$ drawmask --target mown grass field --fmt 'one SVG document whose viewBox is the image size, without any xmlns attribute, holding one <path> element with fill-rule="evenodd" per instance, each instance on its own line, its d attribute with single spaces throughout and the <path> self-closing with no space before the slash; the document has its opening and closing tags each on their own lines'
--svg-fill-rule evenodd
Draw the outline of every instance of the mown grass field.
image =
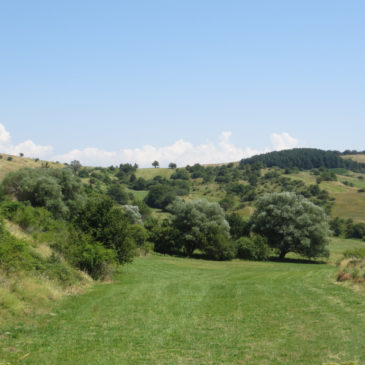
<svg viewBox="0 0 365 365">
<path fill-rule="evenodd" d="M 331 264 L 284 262 L 217 262 L 158 256 L 140 257 L 121 271 L 115 282 L 108 284 L 97 284 L 84 295 L 67 298 L 51 309 L 48 314 L 27 323 L 0 329 L 0 364 L 14 363 L 35 364 L 308 364 L 337 363 L 351 361 L 361 364 L 365 363 L 364 331 L 365 321 L 365 296 L 348 285 L 338 284 L 335 280 L 337 268 Z M 345 247 L 363 245 L 361 241 L 334 240 L 330 247 L 333 253 L 330 262 L 336 261 Z"/>
</svg>

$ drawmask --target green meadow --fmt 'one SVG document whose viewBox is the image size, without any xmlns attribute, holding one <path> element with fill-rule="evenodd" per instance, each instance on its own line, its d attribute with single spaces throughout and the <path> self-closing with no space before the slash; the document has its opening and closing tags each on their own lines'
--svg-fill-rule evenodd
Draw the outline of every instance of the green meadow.
<svg viewBox="0 0 365 365">
<path fill-rule="evenodd" d="M 340 258 L 343 249 L 364 246 L 362 241 L 335 239 L 331 244 L 331 259 L 326 263 L 288 260 L 284 262 L 250 262 L 246 261 L 218 262 L 153 255 L 138 258 L 134 263 L 123 267 L 114 282 L 96 284 L 83 295 L 69 297 L 56 304 L 46 315 L 0 329 L 0 364 L 246 364 L 282 364 L 365 363 L 364 331 L 365 325 L 365 294 L 353 286 L 336 283 L 337 267 L 333 264 Z"/>
</svg>

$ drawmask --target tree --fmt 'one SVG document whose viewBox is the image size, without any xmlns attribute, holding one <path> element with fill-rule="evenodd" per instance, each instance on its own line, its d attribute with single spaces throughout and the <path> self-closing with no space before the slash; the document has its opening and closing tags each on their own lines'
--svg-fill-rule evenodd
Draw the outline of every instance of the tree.
<svg viewBox="0 0 365 365">
<path fill-rule="evenodd" d="M 41 168 L 37 169 L 23 168 L 8 174 L 2 182 L 5 193 L 15 197 L 20 201 L 24 202 L 28 202 L 35 207 L 44 207 L 56 216 L 65 218 L 74 214 L 84 205 L 86 199 L 81 182 L 69 169 L 47 169 Z"/>
<path fill-rule="evenodd" d="M 156 159 L 152 164 L 153 167 L 154 165 L 154 169 L 155 168 L 159 167 L 159 163 Z"/>
<path fill-rule="evenodd" d="M 216 203 L 211 203 L 203 199 L 190 201 L 186 202 L 176 199 L 169 209 L 173 215 L 172 222 L 172 228 L 178 232 L 178 239 L 185 252 L 188 256 L 192 256 L 195 250 L 199 249 L 210 258 L 215 259 L 231 259 L 234 255 L 233 245 L 230 240 L 229 229 L 229 225 L 225 218 L 224 210 Z"/>
<path fill-rule="evenodd" d="M 24 157 L 24 153 L 19 153 L 20 158 L 21 157 Z"/>
<path fill-rule="evenodd" d="M 79 170 L 80 170 L 82 166 L 80 162 L 78 160 L 75 160 L 71 161 L 70 165 L 72 169 L 75 174 L 76 176 Z"/>
<path fill-rule="evenodd" d="M 243 219 L 240 215 L 236 213 L 231 213 L 233 214 L 227 215 L 227 220 L 229 224 L 230 228 L 230 233 L 233 239 L 238 239 L 243 236 L 248 236 L 249 234 L 249 226 L 248 222 Z"/>
<path fill-rule="evenodd" d="M 147 196 L 146 195 L 145 201 L 149 206 L 153 208 L 164 209 L 176 198 L 176 194 L 175 193 L 169 185 L 163 184 L 157 184 L 152 186 L 151 187 Z"/>
<path fill-rule="evenodd" d="M 75 218 L 74 222 L 76 226 L 84 232 L 92 236 L 94 240 L 101 243 L 105 248 L 114 250 L 119 263 L 122 264 L 132 261 L 135 254 L 136 241 L 134 236 L 132 226 L 122 207 L 115 207 L 112 200 L 105 196 L 97 196 L 89 199 L 84 207 Z"/>
<path fill-rule="evenodd" d="M 253 226 L 253 231 L 266 237 L 270 246 L 279 250 L 281 259 L 283 259 L 288 252 L 293 252 L 301 254 L 310 258 L 315 257 L 328 257 L 329 253 L 327 248 L 329 231 L 328 218 L 324 210 L 320 207 L 314 204 L 302 196 L 294 193 L 286 192 L 267 194 L 258 199 L 255 211 L 251 219 Z"/>
<path fill-rule="evenodd" d="M 115 201 L 119 204 L 124 205 L 128 203 L 128 195 L 124 188 L 121 184 L 117 183 L 113 183 L 108 187 L 107 194 L 109 196 Z"/>
<path fill-rule="evenodd" d="M 177 168 L 177 164 L 172 162 L 170 163 L 169 163 L 168 167 L 171 169 L 176 169 Z"/>
</svg>

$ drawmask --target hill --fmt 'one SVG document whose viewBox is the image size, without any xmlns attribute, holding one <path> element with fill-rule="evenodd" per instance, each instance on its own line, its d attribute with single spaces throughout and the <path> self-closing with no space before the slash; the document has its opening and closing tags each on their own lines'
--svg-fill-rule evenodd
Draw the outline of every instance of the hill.
<svg viewBox="0 0 365 365">
<path fill-rule="evenodd" d="M 352 155 L 343 155 L 342 157 L 345 159 L 350 159 L 359 163 L 365 164 L 365 154 L 356 154 Z"/>
<path fill-rule="evenodd" d="M 175 191 L 177 195 L 189 200 L 203 198 L 220 203 L 228 213 L 235 212 L 247 217 L 252 214 L 255 197 L 269 192 L 286 190 L 300 192 L 326 207 L 333 217 L 337 216 L 344 219 L 352 219 L 356 222 L 365 222 L 365 185 L 365 173 L 352 168 L 361 168 L 359 164 L 365 155 L 361 154 L 349 155 L 340 155 L 336 152 L 310 149 L 295 149 L 255 156 L 237 163 L 223 164 L 202 166 L 198 164 L 179 169 L 157 168 L 139 168 L 135 169 L 127 164 L 112 168 L 84 167 L 79 171 L 79 175 L 84 183 L 95 188 L 100 191 L 107 192 L 111 184 L 118 184 L 125 190 L 125 204 L 144 200 L 148 194 L 151 186 L 159 184 L 169 185 L 170 190 Z M 6 173 L 25 167 L 37 168 L 48 164 L 49 167 L 62 168 L 67 166 L 58 163 L 41 161 L 15 156 L 4 155 L 0 162 L 0 180 L 4 177 Z M 308 189 L 313 189 L 313 185 L 318 185 L 319 190 L 326 192 L 319 194 L 320 200 L 311 194 Z M 157 207 L 152 207 L 152 215 L 165 217 L 166 213 Z M 278 161 L 281 168 L 276 166 L 266 167 L 261 165 L 272 165 Z M 317 166 L 310 169 L 298 168 L 303 165 L 307 166 Z M 352 161 L 348 165 L 351 169 L 342 167 L 348 161 Z M 354 166 L 352 160 L 357 158 L 358 162 Z M 13 157 L 10 162 L 7 157 Z"/>
<path fill-rule="evenodd" d="M 341 153 L 337 151 L 327 151 L 309 148 L 296 148 L 290 150 L 276 151 L 254 156 L 253 157 L 241 160 L 240 164 L 245 165 L 249 164 L 250 165 L 260 163 L 267 167 L 293 168 L 294 167 L 307 170 L 314 168 L 344 168 L 354 170 L 365 169 L 365 164 L 351 159 L 343 159 Z"/>
<path fill-rule="evenodd" d="M 20 168 L 41 166 L 20 157 L 0 162 L 11 172 L 2 182 L 0 211 L 0 359 L 6 363 L 117 363 L 225 363 L 282 364 L 365 361 L 363 346 L 364 244 L 365 225 L 357 222 L 365 222 L 365 173 L 351 169 L 320 167 L 310 169 L 267 167 L 261 163 L 188 166 L 176 169 L 138 169 L 137 165 L 123 164 L 106 168 L 56 165 L 66 169 L 40 168 Z M 266 246 L 268 237 L 252 236 L 252 229 L 241 216 L 247 218 L 252 214 L 256 199 L 266 193 L 283 191 L 299 193 L 326 210 L 332 217 L 351 218 L 355 221 L 332 219 L 333 230 L 338 237 L 330 239 L 328 261 L 312 260 L 289 251 L 286 260 L 279 260 L 277 248 Z M 186 201 L 201 198 L 220 203 L 226 214 L 218 205 L 200 201 L 173 204 L 175 211 L 168 206 L 177 196 Z M 64 298 L 69 291 L 74 292 L 93 281 L 97 280 L 84 295 Z M 189 255 L 200 260 L 162 255 L 157 253 Z M 244 261 L 240 258 L 257 259 L 260 254 L 266 262 Z M 321 220 L 326 227 L 323 211 L 306 202 L 311 207 L 321 212 Z M 199 243 L 189 251 L 185 248 L 194 240 Z M 111 279 L 105 286 L 101 280 Z M 340 269 L 334 264 L 341 260 Z M 186 245 L 181 247 L 182 235 Z"/>
<path fill-rule="evenodd" d="M 34 159 L 23 157 L 5 154 L 2 153 L 0 159 L 0 182 L 4 178 L 7 173 L 18 170 L 22 168 L 37 168 L 45 166 L 52 168 L 60 168 L 65 167 L 65 165 L 55 162 L 43 161 L 38 159 Z"/>
</svg>

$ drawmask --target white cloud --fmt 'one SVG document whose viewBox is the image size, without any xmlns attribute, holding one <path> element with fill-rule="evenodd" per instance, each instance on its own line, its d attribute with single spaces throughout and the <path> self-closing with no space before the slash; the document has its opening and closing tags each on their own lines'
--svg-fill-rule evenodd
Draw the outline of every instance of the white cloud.
<svg viewBox="0 0 365 365">
<path fill-rule="evenodd" d="M 273 146 L 273 149 L 278 151 L 287 149 L 291 149 L 297 147 L 299 143 L 299 140 L 290 136 L 288 133 L 284 133 L 280 134 L 275 133 L 271 135 L 270 139 Z"/>
<path fill-rule="evenodd" d="M 113 165 L 117 165 L 121 163 L 136 163 L 141 167 L 151 167 L 151 163 L 155 160 L 159 161 L 161 166 L 167 166 L 169 162 L 175 162 L 180 166 L 191 165 L 196 163 L 207 164 L 235 161 L 258 154 L 298 146 L 298 140 L 292 137 L 288 133 L 274 134 L 270 137 L 274 148 L 265 148 L 262 150 L 256 150 L 249 147 L 243 148 L 235 146 L 230 140 L 232 133 L 227 131 L 221 133 L 219 141 L 217 144 L 210 142 L 194 146 L 193 144 L 182 139 L 175 142 L 171 145 L 158 148 L 151 145 L 147 145 L 141 148 L 129 149 L 124 149 L 117 152 L 110 152 L 105 150 L 94 148 L 86 148 L 82 150 L 75 150 L 62 155 L 55 156 L 56 160 L 68 162 L 76 159 L 85 165 L 100 165 L 104 166 Z"/>
<path fill-rule="evenodd" d="M 2 145 L 10 143 L 11 137 L 10 138 L 10 133 L 5 129 L 4 125 L 0 124 L 0 143 L 1 147 Z"/>
<path fill-rule="evenodd" d="M 23 142 L 17 145 L 12 145 L 10 134 L 1 123 L 0 126 L 0 152 L 15 154 L 23 153 L 29 157 L 38 157 L 61 162 L 70 162 L 73 160 L 79 160 L 83 165 L 102 166 L 118 165 L 121 163 L 136 163 L 141 167 L 151 167 L 151 163 L 155 160 L 159 161 L 161 166 L 166 166 L 171 162 L 175 162 L 180 166 L 191 165 L 196 163 L 207 164 L 237 161 L 258 154 L 278 150 L 296 147 L 298 146 L 299 140 L 290 136 L 288 133 L 273 133 L 270 138 L 272 145 L 271 149 L 267 147 L 261 150 L 256 150 L 249 147 L 244 148 L 236 146 L 230 140 L 233 132 L 225 131 L 221 133 L 218 143 L 209 142 L 201 144 L 195 146 L 191 143 L 182 139 L 178 140 L 171 145 L 162 147 L 157 147 L 150 145 L 146 145 L 140 148 L 128 149 L 124 149 L 117 151 L 109 151 L 102 149 L 91 147 L 80 150 L 76 149 L 64 154 L 60 154 L 56 155 L 52 154 L 53 148 L 50 146 L 44 146 L 36 145 L 33 141 L 29 140 Z"/>
<path fill-rule="evenodd" d="M 53 149 L 51 146 L 47 146 L 37 145 L 31 140 L 27 140 L 19 144 L 15 145 L 11 144 L 11 135 L 6 129 L 4 125 L 0 123 L 0 151 L 4 153 L 16 155 L 23 152 L 25 156 L 29 157 L 33 157 L 46 158 L 50 156 Z"/>
</svg>

